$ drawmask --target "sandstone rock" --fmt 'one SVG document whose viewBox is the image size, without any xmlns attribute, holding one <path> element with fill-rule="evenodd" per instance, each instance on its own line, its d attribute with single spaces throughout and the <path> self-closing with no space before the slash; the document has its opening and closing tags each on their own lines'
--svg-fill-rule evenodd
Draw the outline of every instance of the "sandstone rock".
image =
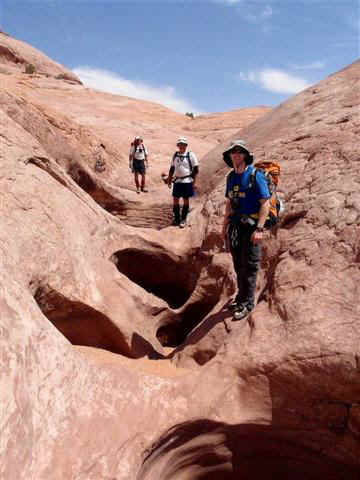
<svg viewBox="0 0 360 480">
<path fill-rule="evenodd" d="M 184 130 L 201 137 L 208 140 L 213 143 L 215 141 L 220 143 L 236 134 L 239 130 L 247 126 L 270 111 L 271 107 L 259 106 L 260 107 L 244 108 L 222 113 L 216 113 L 196 116 L 188 125 L 184 127 Z"/>
<path fill-rule="evenodd" d="M 0 32 L 0 64 L 1 66 L 0 73 L 11 74 L 16 72 L 29 73 L 37 75 L 43 75 L 53 77 L 59 80 L 67 81 L 71 83 L 82 84 L 77 76 L 67 69 L 44 55 L 43 53 L 27 44 L 9 36 L 5 32 Z"/>
<path fill-rule="evenodd" d="M 192 120 L 154 104 L 91 91 L 78 84 L 17 72 L 10 58 L 0 76 L 0 202 L 2 223 L 0 231 L 0 348 L 2 353 L 0 368 L 0 479 L 154 480 L 259 478 L 265 475 L 274 478 L 356 480 L 359 468 L 359 256 L 359 167 L 358 148 L 359 61 L 300 94 L 234 136 L 246 137 L 258 158 L 279 158 L 287 210 L 277 233 L 266 245 L 258 288 L 258 304 L 248 321 L 233 323 L 225 307 L 235 289 L 229 256 L 221 251 L 220 232 L 223 211 L 224 167 L 220 156 L 224 143 L 201 159 L 209 168 L 190 212 L 188 229 L 167 227 L 171 209 L 170 196 L 161 179 L 180 131 L 191 125 L 190 142 L 200 157 L 225 137 L 228 115 L 222 117 L 221 135 L 213 117 Z M 152 152 L 148 196 L 135 194 L 127 168 L 128 143 L 135 133 L 143 134 Z M 107 169 L 103 172 L 94 172 L 94 159 L 102 142 Z M 0 35 L 9 52 L 20 44 Z M 19 47 L 18 58 L 27 58 L 27 50 Z M 167 342 L 178 346 L 173 353 L 165 348 Z M 50 69 L 46 59 L 38 59 L 38 64 Z M 152 361 L 163 367 L 151 371 Z"/>
<path fill-rule="evenodd" d="M 287 209 L 276 236 L 265 247 L 262 272 L 259 284 L 259 303 L 247 322 L 229 325 L 225 302 L 216 306 L 213 313 L 195 329 L 174 356 L 176 363 L 183 366 L 203 365 L 205 359 L 211 359 L 225 369 L 231 364 L 242 378 L 265 375 L 269 382 L 272 401 L 272 425 L 316 431 L 316 440 L 308 438 L 301 440 L 313 448 L 316 442 L 331 457 L 339 459 L 346 456 L 353 465 L 358 465 L 358 438 L 356 416 L 359 392 L 359 372 L 358 365 L 360 329 L 359 290 L 359 238 L 360 210 L 356 199 L 359 188 L 359 152 L 355 142 L 359 128 L 359 81 L 360 61 L 291 99 L 235 136 L 247 139 L 259 159 L 278 159 L 282 168 L 281 187 L 286 195 Z M 222 145 L 204 159 L 213 167 L 213 183 L 209 186 L 204 184 L 204 191 L 215 190 L 212 202 L 221 206 L 224 187 L 218 184 L 219 175 L 225 173 L 221 158 Z M 219 228 L 218 218 L 213 214 L 214 229 Z M 334 445 L 329 438 L 338 436 Z M 214 245 L 213 253 L 220 250 Z"/>
<path fill-rule="evenodd" d="M 193 120 L 186 116 L 172 111 L 163 106 L 153 103 L 91 90 L 80 85 L 56 80 L 52 76 L 19 74 L 0 75 L 2 91 L 0 101 L 9 116 L 22 125 L 25 130 L 38 137 L 45 150 L 70 173 L 74 180 L 104 208 L 131 226 L 162 229 L 171 223 L 172 215 L 170 191 L 163 184 L 161 173 L 168 171 L 178 136 L 186 133 L 192 149 L 200 159 L 207 152 L 216 145 L 218 136 L 228 136 L 228 125 L 240 128 L 262 115 L 268 109 L 264 107 L 244 109 L 224 114 L 215 114 L 221 118 L 219 125 L 214 127 L 214 115 L 200 117 Z M 136 195 L 133 176 L 128 167 L 128 159 L 130 144 L 136 134 L 142 135 L 151 155 L 147 184 L 150 191 L 145 202 Z M 101 143 L 103 147 L 102 160 L 107 164 L 104 172 L 94 172 Z M 4 45 L 14 48 L 18 45 L 16 40 L 4 35 Z M 191 130 L 194 123 L 201 122 L 201 132 Z M 49 69 L 48 61 L 39 56 L 38 61 Z M 28 49 L 32 51 L 31 46 L 19 52 L 26 56 Z"/>
<path fill-rule="evenodd" d="M 282 171 L 280 187 L 284 192 L 286 200 L 286 211 L 276 237 L 266 244 L 263 262 L 264 272 L 268 275 L 260 283 L 261 298 L 266 301 L 270 309 L 286 321 L 296 318 L 299 323 L 307 317 L 329 321 L 328 315 L 335 320 L 342 318 L 355 319 L 358 315 L 358 264 L 360 211 L 357 199 L 359 168 L 359 154 L 356 145 L 356 137 L 359 127 L 358 104 L 358 82 L 359 61 L 353 65 L 289 100 L 237 135 L 246 138 L 254 151 L 256 159 L 275 159 L 280 163 Z M 212 167 L 212 184 L 204 183 L 204 191 L 212 190 L 212 203 L 219 206 L 215 210 L 208 202 L 211 235 L 220 229 L 224 189 L 223 182 L 217 184 L 227 171 L 222 161 L 221 152 L 225 149 L 223 145 L 207 155 L 204 160 Z M 331 118 L 343 118 L 346 113 L 348 122 L 333 122 Z M 318 95 L 316 103 L 307 100 L 311 96 Z M 212 252 L 220 251 L 218 245 L 214 245 Z M 316 283 L 316 291 L 312 290 Z"/>
</svg>

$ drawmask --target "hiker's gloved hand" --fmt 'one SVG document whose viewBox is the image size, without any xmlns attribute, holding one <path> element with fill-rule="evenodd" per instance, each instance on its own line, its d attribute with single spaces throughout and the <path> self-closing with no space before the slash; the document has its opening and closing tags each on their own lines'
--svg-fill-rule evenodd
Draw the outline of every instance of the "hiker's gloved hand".
<svg viewBox="0 0 360 480">
<path fill-rule="evenodd" d="M 257 244 L 262 242 L 263 241 L 265 236 L 265 232 L 262 232 L 255 230 L 252 234 L 250 239 L 253 244 Z"/>
</svg>

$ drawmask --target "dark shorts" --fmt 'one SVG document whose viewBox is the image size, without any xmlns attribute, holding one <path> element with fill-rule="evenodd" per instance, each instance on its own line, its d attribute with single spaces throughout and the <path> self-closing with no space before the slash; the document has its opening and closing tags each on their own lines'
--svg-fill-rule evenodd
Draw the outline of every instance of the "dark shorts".
<svg viewBox="0 0 360 480">
<path fill-rule="evenodd" d="M 173 187 L 172 196 L 178 198 L 186 198 L 193 197 L 194 195 L 193 182 L 187 183 L 178 182 L 173 184 Z"/>
<path fill-rule="evenodd" d="M 133 168 L 134 172 L 136 172 L 141 174 L 145 174 L 146 169 L 145 166 L 145 162 L 146 161 L 142 160 L 133 159 Z"/>
</svg>

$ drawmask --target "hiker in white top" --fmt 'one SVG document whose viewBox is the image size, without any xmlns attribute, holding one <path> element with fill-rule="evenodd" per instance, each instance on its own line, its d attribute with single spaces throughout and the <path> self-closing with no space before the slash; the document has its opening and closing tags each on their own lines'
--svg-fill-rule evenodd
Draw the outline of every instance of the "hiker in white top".
<svg viewBox="0 0 360 480">
<path fill-rule="evenodd" d="M 140 136 L 136 136 L 134 140 L 131 145 L 129 156 L 129 167 L 134 174 L 134 178 L 136 187 L 136 192 L 140 194 L 140 188 L 142 192 L 146 192 L 148 191 L 145 187 L 145 180 L 146 170 L 148 167 L 148 153 L 146 148 L 144 144 L 143 145 L 143 140 Z M 141 188 L 140 186 L 138 177 L 139 173 L 141 176 Z"/>
<path fill-rule="evenodd" d="M 168 177 L 167 179 L 167 183 L 170 189 L 172 182 L 173 184 L 173 189 L 172 193 L 173 199 L 173 208 L 174 218 L 173 225 L 177 225 L 184 229 L 186 222 L 186 218 L 189 211 L 189 201 L 190 197 L 194 196 L 194 190 L 196 186 L 196 180 L 199 170 L 199 164 L 195 154 L 192 152 L 187 150 L 188 143 L 186 138 L 182 137 L 177 140 L 178 151 L 175 152 L 172 159 Z M 183 206 L 180 216 L 180 198 L 183 198 Z"/>
</svg>

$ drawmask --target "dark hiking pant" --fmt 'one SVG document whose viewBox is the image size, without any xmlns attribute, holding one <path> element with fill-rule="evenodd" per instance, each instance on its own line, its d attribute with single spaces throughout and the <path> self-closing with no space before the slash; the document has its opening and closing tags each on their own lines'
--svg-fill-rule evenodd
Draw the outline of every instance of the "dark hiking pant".
<svg viewBox="0 0 360 480">
<path fill-rule="evenodd" d="M 250 310 L 254 308 L 257 276 L 261 259 L 261 245 L 251 243 L 250 238 L 255 229 L 245 224 L 237 224 L 229 226 L 229 235 L 230 251 L 232 256 L 234 268 L 237 277 L 238 291 L 235 302 L 245 304 Z M 232 235 L 235 227 L 236 230 L 235 235 Z"/>
</svg>

